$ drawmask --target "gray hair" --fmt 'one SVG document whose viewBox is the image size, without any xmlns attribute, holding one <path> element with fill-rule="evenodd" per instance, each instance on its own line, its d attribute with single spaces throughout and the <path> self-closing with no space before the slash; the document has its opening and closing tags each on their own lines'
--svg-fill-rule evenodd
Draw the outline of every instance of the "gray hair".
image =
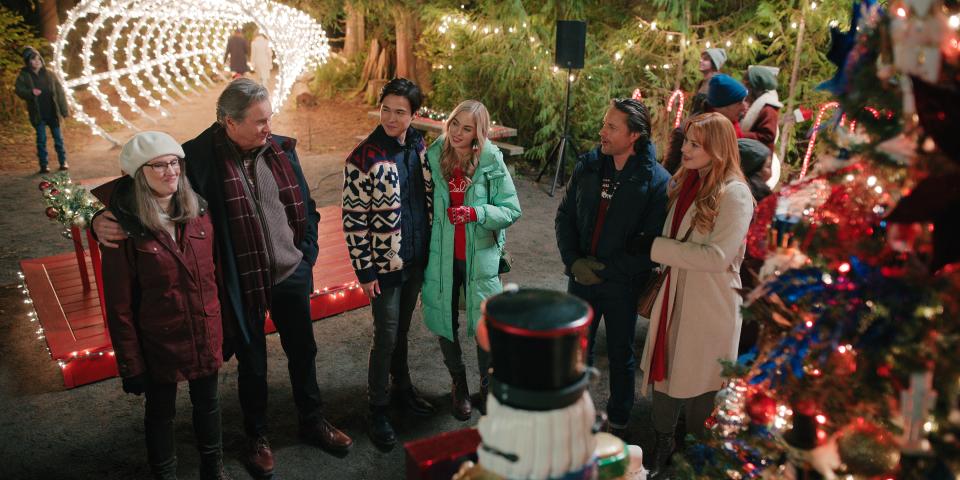
<svg viewBox="0 0 960 480">
<path fill-rule="evenodd" d="M 261 102 L 269 99 L 269 92 L 264 86 L 250 79 L 245 78 L 241 78 L 231 82 L 221 94 L 218 99 L 216 109 L 217 122 L 224 126 L 227 116 L 237 121 L 243 121 L 246 115 L 247 109 L 253 104 Z"/>
</svg>

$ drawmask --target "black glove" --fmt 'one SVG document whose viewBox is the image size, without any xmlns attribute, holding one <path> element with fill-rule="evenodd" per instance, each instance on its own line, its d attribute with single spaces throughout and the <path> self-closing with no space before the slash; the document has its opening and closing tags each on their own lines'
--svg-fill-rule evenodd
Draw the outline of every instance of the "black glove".
<svg viewBox="0 0 960 480">
<path fill-rule="evenodd" d="M 131 394 L 138 395 L 138 396 L 145 392 L 146 380 L 144 373 L 136 376 L 122 378 L 122 388 L 124 392 Z"/>
<path fill-rule="evenodd" d="M 645 233 L 641 233 L 629 241 L 625 247 L 625 251 L 630 255 L 642 255 L 649 256 L 651 252 L 653 242 L 659 236 Z"/>
</svg>

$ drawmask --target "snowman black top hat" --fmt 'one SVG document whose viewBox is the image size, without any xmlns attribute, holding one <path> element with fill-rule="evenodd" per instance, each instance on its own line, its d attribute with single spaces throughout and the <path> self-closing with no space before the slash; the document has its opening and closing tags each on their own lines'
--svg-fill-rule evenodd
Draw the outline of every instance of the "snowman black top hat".
<svg viewBox="0 0 960 480">
<path fill-rule="evenodd" d="M 579 400 L 589 381 L 585 360 L 588 330 L 594 314 L 588 304 L 574 296 L 556 291 L 536 289 L 521 289 L 489 298 L 482 307 L 490 345 L 492 374 L 491 391 L 500 403 L 520 409 L 541 411 L 564 408 Z"/>
</svg>

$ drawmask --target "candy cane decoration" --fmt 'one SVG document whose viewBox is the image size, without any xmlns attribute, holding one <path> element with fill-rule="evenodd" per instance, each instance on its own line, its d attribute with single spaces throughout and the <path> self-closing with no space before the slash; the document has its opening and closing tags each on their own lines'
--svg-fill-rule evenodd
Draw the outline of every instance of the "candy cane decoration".
<svg viewBox="0 0 960 480">
<path fill-rule="evenodd" d="M 808 147 L 805 154 L 798 180 L 801 180 L 805 177 L 813 151 L 818 131 L 822 122 L 822 119 L 826 111 L 839 106 L 839 102 L 833 101 L 824 104 L 820 106 L 812 131 Z"/>
<path fill-rule="evenodd" d="M 673 92 L 670 97 L 667 103 L 667 113 L 671 112 L 675 101 L 679 98 L 679 102 L 677 110 L 675 119 L 674 128 L 678 128 L 681 122 L 682 115 L 684 106 L 684 95 L 682 91 L 678 89 Z"/>
</svg>

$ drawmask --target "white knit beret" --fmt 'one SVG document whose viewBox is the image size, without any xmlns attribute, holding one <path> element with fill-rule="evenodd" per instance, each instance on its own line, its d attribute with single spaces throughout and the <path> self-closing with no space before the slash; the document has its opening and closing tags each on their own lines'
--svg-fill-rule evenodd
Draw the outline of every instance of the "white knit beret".
<svg viewBox="0 0 960 480">
<path fill-rule="evenodd" d="M 172 137 L 166 133 L 154 131 L 146 131 L 134 135 L 123 147 L 119 157 L 120 167 L 123 172 L 132 176 L 141 166 L 158 157 L 168 155 L 174 155 L 182 159 L 185 154 L 180 144 Z"/>
</svg>

